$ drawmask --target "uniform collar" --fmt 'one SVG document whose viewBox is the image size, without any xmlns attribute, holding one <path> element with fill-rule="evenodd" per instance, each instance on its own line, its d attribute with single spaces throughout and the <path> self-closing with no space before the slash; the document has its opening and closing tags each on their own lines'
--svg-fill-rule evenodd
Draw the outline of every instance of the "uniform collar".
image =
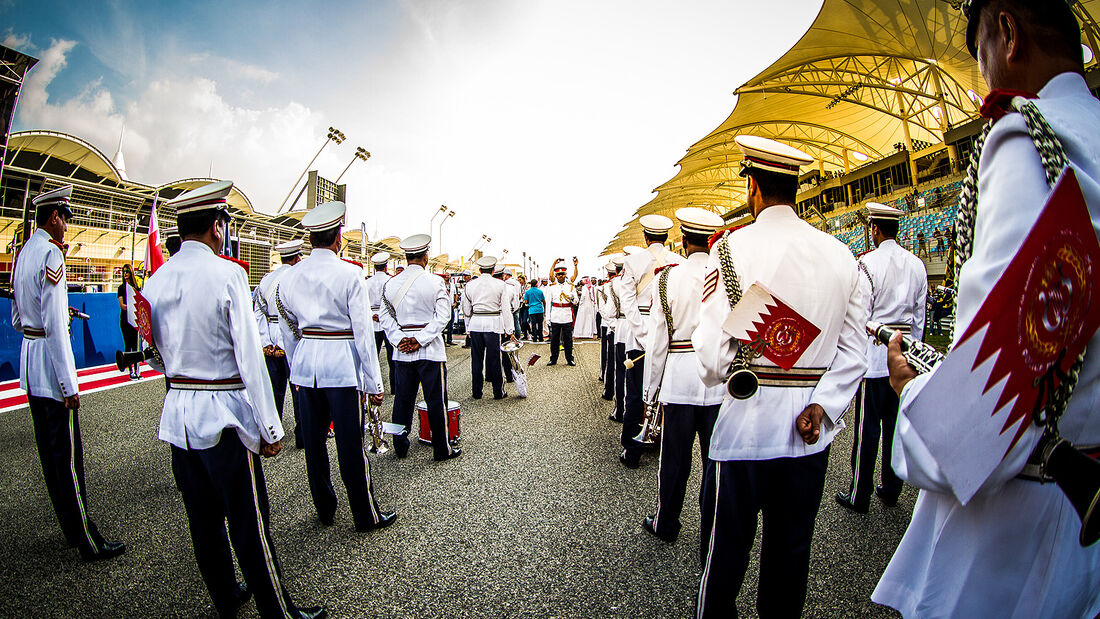
<svg viewBox="0 0 1100 619">
<path fill-rule="evenodd" d="M 706 263 L 709 259 L 709 253 L 701 251 L 699 252 L 694 252 L 687 257 L 688 262 L 695 262 Z"/>
<path fill-rule="evenodd" d="M 415 270 L 424 270 L 424 267 L 418 264 L 409 264 L 411 265 L 407 265 L 403 272 L 407 272 Z"/>
<path fill-rule="evenodd" d="M 327 259 L 338 259 L 335 253 L 331 249 L 325 248 L 315 248 L 311 251 L 310 256 L 315 256 Z"/>
<path fill-rule="evenodd" d="M 191 253 L 205 252 L 211 254 L 215 252 L 207 245 L 199 241 L 191 240 L 186 240 L 181 244 L 179 252 L 182 253 L 184 252 Z"/>
<path fill-rule="evenodd" d="M 1038 95 L 1040 99 L 1049 98 L 1055 98 L 1074 94 L 1078 91 L 1088 91 L 1087 84 L 1083 76 L 1074 72 L 1064 72 L 1050 79 L 1044 87 L 1039 91 Z"/>
<path fill-rule="evenodd" d="M 879 250 L 880 249 L 888 246 L 899 247 L 895 239 L 886 239 L 878 245 Z"/>
<path fill-rule="evenodd" d="M 778 222 L 799 220 L 792 207 L 788 205 L 776 204 L 765 208 L 760 214 L 756 216 L 756 223 L 773 221 Z"/>
</svg>

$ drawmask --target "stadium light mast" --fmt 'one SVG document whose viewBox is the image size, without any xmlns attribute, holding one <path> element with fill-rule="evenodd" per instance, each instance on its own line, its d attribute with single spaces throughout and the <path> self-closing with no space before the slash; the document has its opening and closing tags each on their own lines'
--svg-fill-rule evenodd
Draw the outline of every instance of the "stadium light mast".
<svg viewBox="0 0 1100 619">
<path fill-rule="evenodd" d="M 344 141 L 346 137 L 339 129 L 329 126 L 325 141 L 311 160 L 307 165 L 293 185 L 276 212 L 276 214 L 281 213 L 283 208 L 293 193 L 294 189 L 302 179 L 330 141 L 334 142 L 338 145 Z"/>
<path fill-rule="evenodd" d="M 343 176 L 350 168 L 356 160 L 361 160 L 365 162 L 371 157 L 371 153 L 362 147 L 357 147 L 352 159 L 334 182 L 334 184 L 338 185 Z"/>
<path fill-rule="evenodd" d="M 438 228 L 439 232 L 438 237 L 438 250 L 441 255 L 444 251 L 442 241 L 442 233 L 443 225 L 449 221 L 455 214 L 455 210 L 450 210 L 447 214 L 440 222 Z"/>
</svg>

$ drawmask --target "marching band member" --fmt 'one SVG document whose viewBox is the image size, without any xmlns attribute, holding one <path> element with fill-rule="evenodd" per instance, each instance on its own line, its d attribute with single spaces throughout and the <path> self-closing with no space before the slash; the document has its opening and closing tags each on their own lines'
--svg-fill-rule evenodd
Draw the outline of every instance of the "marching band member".
<svg viewBox="0 0 1100 619">
<path fill-rule="evenodd" d="M 450 317 L 453 300 L 441 277 L 426 271 L 431 238 L 422 234 L 407 238 L 399 245 L 405 253 L 408 268 L 384 284 L 380 296 L 382 307 L 379 318 L 388 339 L 396 349 L 395 354 L 393 422 L 404 427 L 404 431 L 393 438 L 397 458 L 406 458 L 410 444 L 408 437 L 418 390 L 422 385 L 432 437 L 434 458 L 438 461 L 461 456 L 461 450 L 451 446 L 447 423 L 446 351 L 441 334 Z"/>
<path fill-rule="evenodd" d="M 683 236 L 683 249 L 688 258 L 679 265 L 668 266 L 658 274 L 648 328 L 644 366 L 645 403 L 659 402 L 663 407 L 663 421 L 661 425 L 657 504 L 655 515 L 643 519 L 643 529 L 669 543 L 676 540 L 681 527 L 679 518 L 692 465 L 694 439 L 698 434 L 702 463 L 706 466 L 711 433 L 723 399 L 724 390 L 721 385 L 707 386 L 700 380 L 691 337 L 699 323 L 700 303 L 708 259 L 708 237 L 724 224 L 721 217 L 705 209 L 689 207 L 675 211 Z"/>
<path fill-rule="evenodd" d="M 623 344 L 624 362 L 626 358 L 637 359 L 644 353 L 647 334 L 647 323 L 650 313 L 655 269 L 678 263 L 681 258 L 664 247 L 669 231 L 674 224 L 670 219 L 661 215 L 651 214 L 640 217 L 640 221 L 647 248 L 626 257 L 619 286 L 616 290 L 623 316 L 616 326 L 616 344 Z M 636 438 L 641 429 L 644 414 L 643 389 L 644 364 L 640 363 L 629 369 L 625 369 L 625 391 L 621 440 L 623 450 L 619 458 L 621 463 L 628 468 L 638 468 L 643 446 Z"/>
<path fill-rule="evenodd" d="M 609 333 L 611 339 L 608 362 L 608 378 L 613 384 L 614 408 L 608 419 L 622 424 L 624 417 L 626 368 L 624 364 L 626 358 L 625 343 L 619 341 L 619 328 L 624 316 L 622 310 L 623 282 L 621 277 L 625 256 L 617 256 L 612 259 L 616 274 L 608 283 L 608 290 L 611 303 L 609 309 Z M 623 326 L 624 333 L 627 328 Z"/>
<path fill-rule="evenodd" d="M 69 185 L 37 195 L 32 201 L 37 228 L 19 252 L 12 277 L 12 325 L 22 336 L 19 366 L 20 386 L 27 394 L 37 447 L 46 487 L 68 545 L 79 547 L 83 560 L 91 561 L 112 558 L 126 551 L 124 543 L 106 541 L 88 515 L 84 478 L 83 451 L 79 417 L 80 402 L 74 356 L 69 335 L 70 316 L 65 271 L 65 250 L 62 244 L 71 216 L 70 201 L 73 187 Z"/>
<path fill-rule="evenodd" d="M 502 281 L 493 278 L 492 274 L 496 265 L 496 258 L 484 256 L 476 261 L 481 275 L 466 284 L 461 301 L 464 316 L 466 320 L 467 340 L 471 342 L 472 384 L 472 397 L 479 400 L 482 396 L 484 382 L 487 378 L 492 386 L 494 399 L 502 399 L 506 396 L 503 385 L 500 344 L 503 333 L 511 335 L 513 329 L 510 311 L 510 288 Z"/>
<path fill-rule="evenodd" d="M 238 265 L 218 257 L 227 231 L 226 199 L 233 183 L 224 180 L 184 193 L 168 203 L 177 211 L 179 231 L 183 240 L 180 251 L 148 279 L 142 292 L 150 307 L 152 337 L 163 363 L 151 360 L 167 376 L 169 388 L 164 400 L 158 438 L 171 444 L 172 470 L 187 513 L 196 562 L 220 616 L 233 616 L 253 594 L 261 617 L 326 617 L 324 608 L 296 608 L 285 586 L 271 536 L 267 491 L 258 454 L 270 458 L 279 453 L 284 433 L 265 371 L 258 327 L 250 308 L 247 276 Z M 238 584 L 234 575 L 230 539 L 247 586 Z"/>
<path fill-rule="evenodd" d="M 390 256 L 388 252 L 379 252 L 371 255 L 371 262 L 374 268 L 374 274 L 367 281 L 367 291 L 372 304 L 371 306 L 372 322 L 377 351 L 385 347 L 391 393 L 396 393 L 394 385 L 395 368 L 393 357 L 393 346 L 389 341 L 380 323 L 381 311 L 381 289 L 392 276 L 387 272 L 387 267 Z"/>
<path fill-rule="evenodd" d="M 608 401 L 615 401 L 615 323 L 619 320 L 615 300 L 612 296 L 612 282 L 619 270 L 613 258 L 604 268 L 607 273 L 607 280 L 599 289 L 599 313 L 603 317 L 602 332 L 599 336 L 599 377 L 604 381 L 604 393 L 601 397 Z M 613 421 L 623 421 L 623 409 L 617 406 L 607 418 Z"/>
<path fill-rule="evenodd" d="M 945 451 L 941 439 L 927 445 L 910 422 L 919 395 L 944 366 L 915 378 L 895 339 L 887 352 L 892 384 L 901 395 L 893 461 L 902 479 L 921 489 L 909 526 L 872 596 L 872 601 L 898 609 L 904 616 L 1007 617 L 1096 617 L 1100 608 L 1100 544 L 1084 547 L 1077 541 L 1082 526 L 1072 505 L 1029 456 L 1041 435 L 1031 427 L 985 479 L 981 488 L 963 505 L 952 492 L 942 469 L 952 464 L 932 455 Z M 1076 175 L 1092 222 L 1091 232 L 1100 234 L 1100 106 L 1083 77 L 1081 30 L 1067 1 L 976 0 L 962 3 L 967 20 L 967 42 L 991 91 L 981 111 L 995 120 L 974 155 L 959 208 L 957 256 L 959 268 L 955 341 L 968 330 L 991 291 L 1027 240 L 1051 192 L 1041 155 L 1062 154 Z M 1100 449 L 1100 333 L 1092 333 L 1074 390 L 1057 425 L 1061 436 L 1082 451 Z M 971 423 L 965 410 L 935 410 L 951 426 Z M 1032 135 L 1021 108 L 1028 113 L 1033 127 L 1043 118 L 1052 131 Z M 961 383 L 979 393 L 986 379 L 975 373 Z M 1033 267 L 1055 270 L 1054 261 Z M 971 444 L 967 449 L 990 449 L 989 445 Z M 1017 346 L 1015 340 L 998 344 Z"/>
<path fill-rule="evenodd" d="M 927 273 L 923 261 L 897 243 L 896 238 L 902 211 L 879 203 L 868 203 L 872 238 L 877 248 L 861 257 L 861 285 L 869 319 L 906 332 L 917 341 L 923 340 L 927 287 Z M 889 383 L 889 374 L 886 364 L 886 347 L 879 344 L 876 338 L 867 336 L 868 369 L 856 393 L 851 464 L 853 474 L 849 492 L 836 494 L 835 500 L 842 506 L 858 513 L 868 512 L 880 436 L 882 443 L 881 477 L 882 485 L 874 488 L 875 494 L 888 506 L 896 505 L 903 485 L 891 466 L 891 449 L 897 417 L 898 398 Z"/>
<path fill-rule="evenodd" d="M 519 300 L 516 286 L 509 284 L 510 271 L 506 270 L 502 263 L 499 263 L 495 266 L 493 276 L 494 278 L 507 284 L 507 303 L 503 305 L 502 321 L 513 321 L 513 337 L 515 334 L 515 313 L 519 305 Z M 500 354 L 501 358 L 501 365 L 505 383 L 512 383 L 514 379 L 513 370 L 510 358 L 507 352 L 501 350 Z"/>
<path fill-rule="evenodd" d="M 262 278 L 253 294 L 253 304 L 268 374 L 272 387 L 277 411 L 281 420 L 283 411 L 290 369 L 282 343 L 281 332 L 278 326 L 279 316 L 274 300 L 274 293 L 282 276 L 286 274 L 291 266 L 300 262 L 303 240 L 294 240 L 274 246 L 280 257 L 281 264 Z M 295 425 L 295 448 L 304 447 L 300 415 L 296 394 L 292 391 L 291 395 Z"/>
<path fill-rule="evenodd" d="M 284 344 L 291 367 L 291 384 L 298 386 L 310 490 L 321 522 L 327 526 L 333 524 L 338 501 L 330 479 L 330 468 L 326 439 L 330 422 L 333 427 L 340 469 L 357 531 L 367 531 L 388 526 L 397 518 L 395 513 L 381 511 L 374 496 L 369 463 L 363 452 L 363 435 L 360 411 L 365 393 L 373 404 L 382 404 L 384 390 L 374 337 L 370 297 L 360 269 L 338 258 L 346 206 L 341 202 L 328 202 L 314 208 L 302 218 L 302 226 L 308 230 L 312 252 L 282 278 L 276 293 Z"/>
<path fill-rule="evenodd" d="M 784 328 L 802 330 L 763 340 L 773 350 L 794 344 L 802 347 L 791 371 L 785 371 L 763 358 L 749 366 L 761 376 L 758 393 L 747 399 L 725 398 L 712 435 L 709 461 L 704 476 L 701 547 L 703 570 L 697 608 L 699 618 L 736 616 L 736 601 L 749 561 L 759 513 L 764 512 L 757 609 L 761 616 L 797 617 L 804 606 L 812 533 L 824 486 L 829 444 L 844 425 L 842 419 L 866 367 L 865 316 L 856 262 L 846 245 L 799 218 L 793 207 L 797 191 L 799 167 L 814 160 L 801 151 L 769 139 L 743 135 L 734 138 L 744 156 L 741 174 L 748 177 L 747 201 L 757 220 L 729 234 L 712 248 L 703 289 L 700 323 L 692 338 L 704 384 L 722 385 L 739 350 L 734 339 L 722 326 L 732 309 L 729 295 L 759 282 L 798 314 Z M 810 339 L 807 323 L 820 331 Z M 739 353 L 750 357 L 747 345 Z"/>
<path fill-rule="evenodd" d="M 576 290 L 573 284 L 566 281 L 566 266 L 557 264 L 562 260 L 557 259 L 552 267 L 553 278 L 556 282 L 545 289 L 546 300 L 551 306 L 549 314 L 550 342 L 550 358 L 547 365 L 556 365 L 560 347 L 564 346 L 566 362 L 570 366 L 575 366 L 573 351 L 573 317 L 572 308 L 577 300 Z M 574 258 L 574 281 L 577 273 L 577 262 Z"/>
</svg>

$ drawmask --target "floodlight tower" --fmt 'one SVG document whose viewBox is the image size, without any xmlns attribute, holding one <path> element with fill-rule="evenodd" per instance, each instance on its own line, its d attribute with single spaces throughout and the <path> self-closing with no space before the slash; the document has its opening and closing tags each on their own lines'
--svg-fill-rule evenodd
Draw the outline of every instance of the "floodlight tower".
<svg viewBox="0 0 1100 619">
<path fill-rule="evenodd" d="M 330 126 L 326 135 L 326 140 L 302 172 L 291 188 L 284 200 L 277 211 L 277 214 L 280 213 L 292 194 L 294 189 L 305 175 L 329 142 L 334 142 L 338 145 L 344 141 L 347 137 L 339 130 Z"/>
</svg>

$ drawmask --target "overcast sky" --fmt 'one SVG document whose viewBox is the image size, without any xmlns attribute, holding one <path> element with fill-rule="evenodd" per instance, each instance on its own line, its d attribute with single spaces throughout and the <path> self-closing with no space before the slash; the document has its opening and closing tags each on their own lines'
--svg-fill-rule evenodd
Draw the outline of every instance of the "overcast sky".
<svg viewBox="0 0 1100 619">
<path fill-rule="evenodd" d="M 659 185 L 677 173 L 675 164 L 687 148 L 722 122 L 735 105 L 734 89 L 774 61 L 800 37 L 816 16 L 820 0 L 654 2 L 646 0 L 392 0 L 318 3 L 282 2 L 78 2 L 8 0 L 0 3 L 3 43 L 41 59 L 23 86 L 15 128 L 59 130 L 81 136 L 112 157 L 125 125 L 123 148 L 130 179 L 150 184 L 210 174 L 235 181 L 260 211 L 274 212 L 332 125 L 348 135 L 342 146 L 328 145 L 314 167 L 333 180 L 362 145 L 373 154 L 368 163 L 357 162 L 346 175 L 350 226 L 366 220 L 371 238 L 427 233 L 430 216 L 444 203 L 457 213 L 443 228 L 443 250 L 453 256 L 468 253 L 483 233 L 493 238 L 489 254 L 509 250 L 509 261 L 525 250 L 546 270 L 555 257 L 580 256 L 583 271 L 596 273 L 598 253 Z"/>
</svg>

